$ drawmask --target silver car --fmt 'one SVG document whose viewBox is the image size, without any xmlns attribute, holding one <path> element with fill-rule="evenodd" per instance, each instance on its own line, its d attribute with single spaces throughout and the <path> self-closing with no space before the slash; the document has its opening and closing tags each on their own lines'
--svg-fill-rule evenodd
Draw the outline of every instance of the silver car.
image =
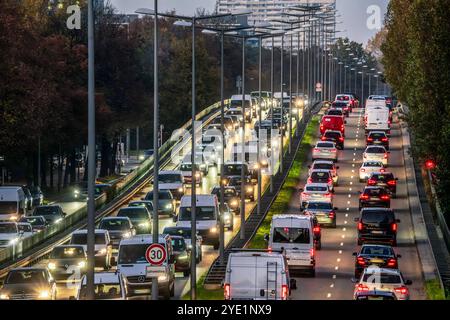
<svg viewBox="0 0 450 320">
<path fill-rule="evenodd" d="M 382 146 L 377 146 L 371 145 L 366 148 L 364 153 L 363 154 L 363 160 L 364 162 L 371 161 L 378 161 L 382 162 L 384 166 L 388 166 L 388 156 L 389 152 Z"/>
<path fill-rule="evenodd" d="M 336 144 L 332 142 L 326 141 L 318 141 L 312 151 L 312 157 L 313 161 L 317 159 L 331 160 L 336 162 L 338 159 Z"/>
</svg>

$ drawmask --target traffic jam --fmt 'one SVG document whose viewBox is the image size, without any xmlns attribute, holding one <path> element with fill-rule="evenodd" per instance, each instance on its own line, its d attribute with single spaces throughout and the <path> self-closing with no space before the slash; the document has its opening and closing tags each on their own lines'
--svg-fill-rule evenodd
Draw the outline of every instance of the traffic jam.
<svg viewBox="0 0 450 320">
<path fill-rule="evenodd" d="M 225 107 L 223 137 L 221 133 L 221 114 L 202 124 L 202 133 L 195 147 L 195 177 L 192 176 L 192 154 L 190 149 L 181 156 L 178 163 L 170 163 L 158 173 L 158 209 L 160 234 L 158 243 L 153 243 L 152 233 L 153 193 L 153 181 L 127 203 L 112 214 L 104 217 L 98 222 L 95 231 L 95 299 L 145 299 L 150 296 L 153 278 L 158 277 L 158 293 L 162 299 L 179 298 L 188 281 L 191 270 L 191 249 L 195 245 L 195 261 L 199 269 L 207 269 L 216 257 L 219 247 L 219 220 L 222 219 L 225 230 L 225 238 L 228 242 L 238 231 L 240 224 L 240 215 L 248 216 L 255 205 L 258 170 L 262 172 L 263 186 L 267 184 L 268 174 L 279 166 L 272 156 L 281 143 L 280 134 L 287 135 L 288 117 L 288 104 L 282 107 L 280 101 L 272 98 L 270 92 L 262 92 L 260 100 L 259 92 L 252 92 L 251 95 L 233 95 Z M 71 234 L 69 241 L 53 247 L 47 258 L 29 267 L 10 269 L 0 290 L 0 299 L 71 299 L 86 300 L 87 238 L 87 229 L 78 229 Z M 41 220 L 45 228 L 64 219 L 66 215 L 58 204 L 37 206 L 27 214 L 20 214 L 19 221 L 28 220 L 38 227 L 36 221 Z M 196 186 L 196 241 L 192 242 L 191 225 L 191 186 L 194 181 Z M 17 229 L 23 225 L 11 220 L 0 224 L 0 235 L 11 233 L 13 229 L 22 237 L 22 233 Z M 73 196 L 81 200 L 87 198 L 87 188 L 77 188 Z M 259 135 L 264 135 L 264 143 L 258 158 L 257 141 Z M 105 185 L 96 184 L 96 197 L 107 191 Z M 224 206 L 219 205 L 221 183 L 224 190 Z M 302 96 L 295 100 L 307 105 L 307 98 Z M 219 170 L 224 156 L 222 182 Z M 241 199 L 245 199 L 246 204 L 242 206 Z M 263 118 L 259 122 L 259 111 Z M 245 139 L 243 149 L 241 139 Z M 5 246 L 13 244 L 9 241 Z"/>
</svg>

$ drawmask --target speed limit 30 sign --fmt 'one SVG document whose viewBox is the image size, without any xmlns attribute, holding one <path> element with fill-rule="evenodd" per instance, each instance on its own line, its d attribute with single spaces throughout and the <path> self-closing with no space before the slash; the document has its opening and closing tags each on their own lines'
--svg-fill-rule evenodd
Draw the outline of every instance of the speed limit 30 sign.
<svg viewBox="0 0 450 320">
<path fill-rule="evenodd" d="M 145 256 L 147 261 L 152 265 L 160 265 L 165 261 L 167 254 L 166 250 L 164 246 L 160 244 L 152 244 L 147 248 Z"/>
</svg>

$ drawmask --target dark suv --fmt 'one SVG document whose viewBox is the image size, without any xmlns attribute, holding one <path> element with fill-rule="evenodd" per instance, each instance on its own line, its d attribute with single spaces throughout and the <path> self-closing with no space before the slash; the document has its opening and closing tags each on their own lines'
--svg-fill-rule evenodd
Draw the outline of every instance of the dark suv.
<svg viewBox="0 0 450 320">
<path fill-rule="evenodd" d="M 366 139 L 366 145 L 380 145 L 384 146 L 386 150 L 389 150 L 389 139 L 385 132 L 381 131 L 370 131 Z"/>
<path fill-rule="evenodd" d="M 361 210 L 359 218 L 355 218 L 355 222 L 358 222 L 357 228 L 358 236 L 357 241 L 358 245 L 362 245 L 364 243 L 388 243 L 393 246 L 397 246 L 397 231 L 400 220 L 395 218 L 394 212 L 392 209 L 382 208 L 365 208 Z"/>
<path fill-rule="evenodd" d="M 372 186 L 366 186 L 360 196 L 359 201 L 359 209 L 366 207 L 381 207 L 390 208 L 390 201 L 391 197 L 389 192 L 384 187 Z"/>
<path fill-rule="evenodd" d="M 376 186 L 383 187 L 389 190 L 393 198 L 397 197 L 396 196 L 397 183 L 398 179 L 399 178 L 395 178 L 394 174 L 389 172 L 375 172 L 370 175 L 368 180 L 367 182 L 368 186 Z"/>
<path fill-rule="evenodd" d="M 321 138 L 322 141 L 330 141 L 335 143 L 337 148 L 341 150 L 345 149 L 344 148 L 344 138 L 341 132 L 339 131 L 327 130 Z"/>
</svg>

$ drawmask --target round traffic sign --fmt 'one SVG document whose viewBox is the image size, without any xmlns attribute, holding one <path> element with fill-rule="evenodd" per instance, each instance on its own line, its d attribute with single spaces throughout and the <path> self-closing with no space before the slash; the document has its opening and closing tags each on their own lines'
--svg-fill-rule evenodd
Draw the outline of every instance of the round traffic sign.
<svg viewBox="0 0 450 320">
<path fill-rule="evenodd" d="M 152 265 L 161 265 L 165 260 L 167 255 L 166 250 L 164 246 L 160 244 L 151 244 L 147 249 L 145 255 L 147 261 Z"/>
</svg>

